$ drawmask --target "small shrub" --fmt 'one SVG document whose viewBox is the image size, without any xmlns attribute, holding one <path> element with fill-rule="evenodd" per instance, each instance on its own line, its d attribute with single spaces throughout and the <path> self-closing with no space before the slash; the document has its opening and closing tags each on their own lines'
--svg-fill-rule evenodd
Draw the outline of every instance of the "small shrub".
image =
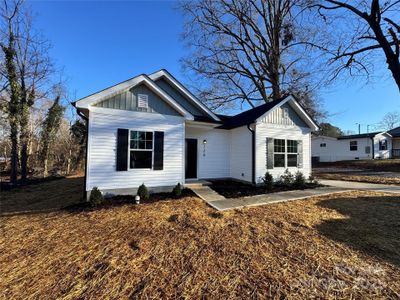
<svg viewBox="0 0 400 300">
<path fill-rule="evenodd" d="M 266 190 L 268 191 L 272 190 L 274 181 L 273 178 L 273 176 L 268 172 L 266 172 L 264 177 L 262 179 L 263 182 Z"/>
<path fill-rule="evenodd" d="M 137 191 L 137 195 L 139 195 L 141 199 L 145 200 L 149 199 L 149 193 L 148 189 L 145 185 L 144 183 L 141 185 L 140 185 Z"/>
<path fill-rule="evenodd" d="M 89 201 L 92 207 L 96 207 L 102 204 L 104 200 L 103 196 L 101 192 L 97 187 L 93 187 L 93 188 L 91 191 Z"/>
<path fill-rule="evenodd" d="M 302 172 L 298 171 L 295 173 L 294 180 L 294 186 L 299 187 L 297 188 L 301 188 L 304 187 L 306 183 L 306 179 Z"/>
<path fill-rule="evenodd" d="M 178 183 L 173 189 L 172 193 L 175 198 L 180 198 L 182 195 L 182 187 L 180 183 Z"/>
<path fill-rule="evenodd" d="M 281 182 L 281 184 L 285 186 L 289 186 L 293 185 L 294 181 L 294 177 L 292 173 L 287 169 L 286 169 L 284 173 L 280 176 Z"/>
<path fill-rule="evenodd" d="M 319 183 L 317 179 L 312 175 L 310 175 L 308 179 L 308 182 L 313 185 L 318 185 Z"/>
</svg>

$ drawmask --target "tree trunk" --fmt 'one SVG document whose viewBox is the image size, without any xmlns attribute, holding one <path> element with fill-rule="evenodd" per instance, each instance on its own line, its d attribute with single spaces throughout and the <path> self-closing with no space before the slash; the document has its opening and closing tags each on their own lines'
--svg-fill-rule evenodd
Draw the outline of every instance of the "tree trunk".
<svg viewBox="0 0 400 300">
<path fill-rule="evenodd" d="M 20 132 L 21 154 L 21 182 L 25 182 L 27 178 L 27 172 L 28 154 L 29 132 L 29 127 L 28 129 L 29 121 L 29 109 L 25 103 L 22 109 L 22 114 L 20 120 Z"/>
<path fill-rule="evenodd" d="M 11 167 L 10 180 L 10 184 L 14 186 L 17 185 L 18 175 L 18 127 L 16 123 L 17 122 L 10 122 L 10 127 L 11 127 L 10 131 L 11 147 Z"/>
<path fill-rule="evenodd" d="M 66 175 L 69 175 L 70 174 L 71 160 L 72 152 L 70 149 L 69 152 L 67 162 Z"/>
<path fill-rule="evenodd" d="M 381 25 L 375 18 L 370 18 L 369 22 L 370 28 L 374 31 L 377 41 L 382 48 L 386 57 L 386 61 L 388 66 L 388 68 L 391 72 L 396 83 L 400 91 L 400 62 L 399 58 L 394 51 L 382 30 Z"/>
<path fill-rule="evenodd" d="M 43 178 L 46 178 L 48 175 L 48 160 L 46 157 L 43 162 L 43 168 L 44 166 L 43 173 Z"/>
</svg>

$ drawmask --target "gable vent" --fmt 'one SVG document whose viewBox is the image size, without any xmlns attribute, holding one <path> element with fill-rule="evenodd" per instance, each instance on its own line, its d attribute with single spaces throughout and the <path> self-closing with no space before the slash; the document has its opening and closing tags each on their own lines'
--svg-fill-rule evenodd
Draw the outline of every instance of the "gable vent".
<svg viewBox="0 0 400 300">
<path fill-rule="evenodd" d="M 143 108 L 147 109 L 148 107 L 148 95 L 142 94 L 138 94 L 138 108 Z"/>
</svg>

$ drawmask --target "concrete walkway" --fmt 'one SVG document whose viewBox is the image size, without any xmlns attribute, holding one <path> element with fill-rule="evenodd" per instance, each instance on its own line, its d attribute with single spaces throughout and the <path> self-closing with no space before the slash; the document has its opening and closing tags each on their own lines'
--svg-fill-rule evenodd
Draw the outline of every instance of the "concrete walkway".
<svg viewBox="0 0 400 300">
<path fill-rule="evenodd" d="M 303 199 L 315 196 L 319 196 L 352 190 L 347 188 L 329 187 L 321 187 L 321 188 L 280 192 L 247 197 L 239 198 L 235 198 L 216 200 L 208 200 L 204 199 L 209 205 L 218 210 L 222 211 L 239 208 L 262 205 L 281 202 Z"/>
<path fill-rule="evenodd" d="M 202 191 L 195 192 L 197 194 L 211 206 L 217 210 L 222 211 L 246 207 L 256 206 L 274 203 L 290 201 L 308 198 L 310 197 L 326 195 L 348 191 L 357 190 L 373 191 L 400 194 L 400 186 L 354 182 L 330 180 L 321 180 L 320 183 L 327 186 L 314 189 L 289 191 L 239 198 L 234 198 L 226 199 L 215 192 L 208 187 L 201 187 L 202 189 L 207 188 L 207 193 L 202 193 Z M 214 195 L 215 194 L 223 198 L 222 199 Z M 210 190 L 215 193 L 210 193 L 208 190 Z M 203 195 L 201 197 L 198 192 Z"/>
<path fill-rule="evenodd" d="M 208 203 L 215 201 L 225 201 L 226 199 L 225 197 L 219 194 L 207 186 L 203 186 L 200 185 L 196 186 L 190 186 L 190 188 L 195 194 Z"/>
</svg>

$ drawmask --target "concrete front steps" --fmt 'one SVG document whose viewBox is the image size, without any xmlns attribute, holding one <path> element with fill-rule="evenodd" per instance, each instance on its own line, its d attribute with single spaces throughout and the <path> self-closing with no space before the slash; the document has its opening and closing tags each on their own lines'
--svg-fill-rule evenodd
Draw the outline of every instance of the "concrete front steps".
<svg viewBox="0 0 400 300">
<path fill-rule="evenodd" d="M 214 201 L 220 201 L 226 199 L 225 197 L 219 194 L 210 188 L 208 185 L 211 185 L 211 183 L 206 181 L 192 181 L 194 182 L 189 182 L 185 183 L 185 187 L 191 189 L 195 194 L 208 203 Z"/>
</svg>

